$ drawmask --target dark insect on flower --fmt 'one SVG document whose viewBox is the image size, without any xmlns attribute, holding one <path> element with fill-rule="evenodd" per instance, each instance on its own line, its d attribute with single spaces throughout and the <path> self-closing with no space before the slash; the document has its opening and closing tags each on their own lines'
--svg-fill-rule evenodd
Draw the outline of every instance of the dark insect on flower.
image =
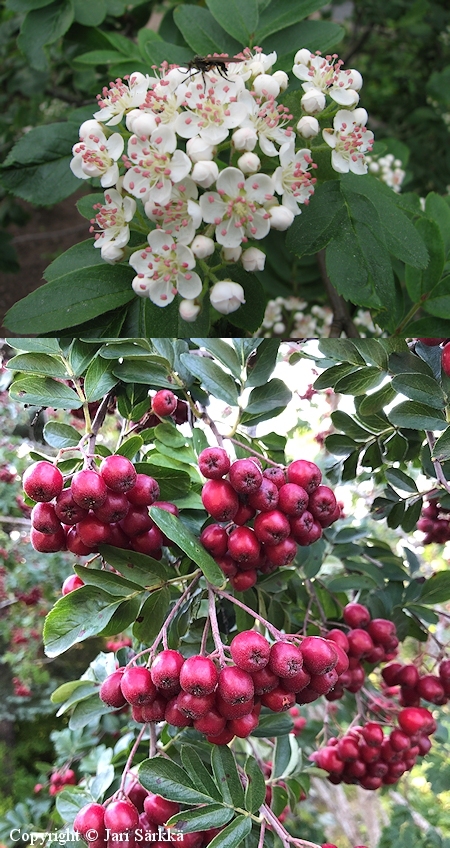
<svg viewBox="0 0 450 848">
<path fill-rule="evenodd" d="M 187 71 L 191 77 L 197 73 L 202 73 L 203 82 L 205 83 L 205 73 L 215 70 L 221 76 L 225 79 L 228 79 L 227 69 L 227 65 L 233 62 L 242 62 L 243 58 L 238 56 L 234 57 L 230 57 L 227 55 L 213 56 L 209 55 L 205 57 L 197 55 L 187 63 Z"/>
</svg>

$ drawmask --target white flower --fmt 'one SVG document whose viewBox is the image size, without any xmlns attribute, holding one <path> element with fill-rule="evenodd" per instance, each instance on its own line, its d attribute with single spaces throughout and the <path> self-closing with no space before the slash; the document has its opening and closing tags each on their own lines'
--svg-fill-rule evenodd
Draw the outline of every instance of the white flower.
<svg viewBox="0 0 450 848">
<path fill-rule="evenodd" d="M 125 175 L 123 184 L 125 189 L 132 195 L 145 201 L 150 200 L 163 206 L 170 202 L 173 184 L 182 181 L 187 175 L 191 168 L 191 162 L 189 158 L 183 151 L 176 149 L 177 143 L 175 132 L 167 124 L 159 127 L 151 134 L 150 139 L 143 140 L 135 135 L 131 136 L 128 143 L 128 159 L 124 160 L 129 169 Z"/>
<path fill-rule="evenodd" d="M 281 91 L 286 90 L 289 84 L 289 78 L 286 72 L 279 70 L 272 75 L 273 79 L 277 81 Z"/>
<path fill-rule="evenodd" d="M 274 188 L 272 180 L 268 175 L 262 174 L 251 176 L 246 179 L 244 174 L 237 168 L 227 167 L 220 174 L 216 182 L 217 192 L 207 192 L 199 199 L 204 222 L 216 224 L 215 236 L 218 243 L 226 247 L 236 247 L 249 238 L 260 239 L 267 235 L 270 228 L 268 206 L 273 199 Z"/>
<path fill-rule="evenodd" d="M 201 306 L 193 300 L 183 299 L 179 305 L 179 312 L 180 316 L 184 321 L 189 322 L 194 322 L 200 312 Z"/>
<path fill-rule="evenodd" d="M 317 88 L 312 87 L 307 90 L 301 99 L 301 105 L 304 111 L 310 114 L 323 112 L 326 104 L 325 94 Z"/>
<path fill-rule="evenodd" d="M 246 126 L 238 129 L 233 133 L 232 138 L 233 144 L 236 150 L 241 150 L 252 151 L 258 142 L 258 138 L 256 130 L 251 126 Z"/>
<path fill-rule="evenodd" d="M 229 136 L 229 130 L 239 126 L 249 113 L 249 94 L 246 90 L 242 78 L 238 77 L 223 79 L 210 73 L 205 85 L 201 82 L 193 81 L 186 86 L 185 97 L 183 104 L 185 110 L 178 115 L 174 123 L 174 130 L 183 138 L 189 138 L 199 135 L 208 144 L 213 146 L 222 142 Z"/>
<path fill-rule="evenodd" d="M 237 247 L 230 248 L 228 247 L 223 247 L 221 253 L 222 257 L 224 261 L 232 263 L 236 263 L 239 259 L 242 253 L 241 245 Z"/>
<path fill-rule="evenodd" d="M 154 230 L 148 234 L 149 247 L 135 252 L 129 257 L 129 264 L 138 272 L 132 283 L 134 292 L 142 296 L 148 296 L 152 302 L 159 306 L 163 307 L 172 302 L 176 294 L 180 293 L 184 298 L 193 299 L 199 295 L 202 289 L 202 282 L 197 273 L 192 271 L 195 266 L 195 258 L 191 250 L 187 246 L 174 243 L 163 230 Z"/>
<path fill-rule="evenodd" d="M 125 111 L 134 109 L 144 103 L 148 87 L 148 76 L 138 72 L 134 72 L 129 77 L 125 77 L 126 83 L 119 79 L 110 84 L 110 89 L 104 87 L 101 95 L 97 96 L 100 108 L 98 112 L 94 113 L 94 117 L 99 120 L 108 125 L 116 125 L 121 121 Z"/>
<path fill-rule="evenodd" d="M 253 98 L 250 107 L 249 115 L 241 124 L 241 128 L 252 129 L 257 135 L 259 144 L 263 153 L 269 156 L 273 156 L 277 155 L 278 151 L 274 143 L 281 145 L 293 137 L 293 128 L 287 124 L 292 118 L 288 108 L 276 102 L 274 97 L 270 97 L 262 103 Z"/>
<path fill-rule="evenodd" d="M 304 138 L 308 138 L 315 137 L 319 133 L 320 127 L 319 123 L 315 117 L 311 116 L 304 116 L 297 122 L 297 130 L 300 135 Z"/>
<path fill-rule="evenodd" d="M 280 231 L 285 231 L 290 227 L 294 219 L 294 213 L 286 206 L 275 205 L 271 207 L 269 211 L 270 215 L 270 228 Z"/>
<path fill-rule="evenodd" d="M 122 248 L 129 242 L 130 232 L 128 224 L 132 219 L 136 209 L 136 201 L 129 197 L 123 198 L 116 189 L 109 189 L 104 193 L 105 199 L 105 204 L 95 204 L 94 209 L 98 210 L 95 218 L 91 219 L 91 232 L 95 232 L 95 240 L 94 246 L 101 249 L 101 255 L 104 260 L 110 262 L 118 261 L 123 258 Z M 95 231 L 95 225 L 100 226 L 100 231 Z"/>
<path fill-rule="evenodd" d="M 356 105 L 359 99 L 358 92 L 362 86 L 363 81 L 360 73 L 354 69 L 342 70 L 343 61 L 338 59 L 336 54 L 323 57 L 302 49 L 295 56 L 293 72 L 296 77 L 305 81 L 302 85 L 303 90 L 307 92 L 312 89 L 321 91 L 325 94 L 329 94 L 332 99 L 339 104 L 350 107 Z"/>
<path fill-rule="evenodd" d="M 199 185 L 204 188 L 209 188 L 216 180 L 219 174 L 219 170 L 216 162 L 203 160 L 195 163 L 192 173 L 192 179 Z"/>
<path fill-rule="evenodd" d="M 274 171 L 273 178 L 276 192 L 282 196 L 282 205 L 288 208 L 295 216 L 301 212 L 297 204 L 308 203 L 310 197 L 314 192 L 314 184 L 316 180 L 310 175 L 309 170 L 314 167 L 309 149 L 295 150 L 294 142 L 290 142 L 280 147 L 280 166 Z"/>
<path fill-rule="evenodd" d="M 199 136 L 194 136 L 186 141 L 186 150 L 187 154 L 193 163 L 205 160 L 212 160 L 214 155 L 214 146 L 209 144 Z"/>
<path fill-rule="evenodd" d="M 102 124 L 92 118 L 83 122 L 79 129 L 79 137 L 81 141 L 88 137 L 92 134 L 103 134 L 104 128 Z"/>
<path fill-rule="evenodd" d="M 115 184 L 119 178 L 119 170 L 117 162 L 123 151 L 124 141 L 119 133 L 114 133 L 107 139 L 102 130 L 96 128 L 100 125 L 93 121 L 88 121 L 81 126 L 80 131 L 83 133 L 79 143 L 75 144 L 72 150 L 74 157 L 70 163 L 70 167 L 75 176 L 81 179 L 88 179 L 94 177 L 100 177 L 101 184 L 105 189 Z"/>
<path fill-rule="evenodd" d="M 193 240 L 190 246 L 192 251 L 197 258 L 205 258 L 213 254 L 215 249 L 215 244 L 214 240 L 205 236 L 201 235 L 197 235 Z"/>
<path fill-rule="evenodd" d="M 244 291 L 241 285 L 237 283 L 228 280 L 224 280 L 217 283 L 213 286 L 210 292 L 210 301 L 213 307 L 219 312 L 223 314 L 228 314 L 237 310 L 241 305 L 245 303 Z"/>
<path fill-rule="evenodd" d="M 174 238 L 181 244 L 189 244 L 194 237 L 197 229 L 201 225 L 202 217 L 199 205 L 196 201 L 198 197 L 197 185 L 187 176 L 183 181 L 172 186 L 170 202 L 162 206 L 149 199 L 144 205 L 145 212 L 148 218 L 156 223 L 158 227 Z"/>
<path fill-rule="evenodd" d="M 260 250 L 254 247 L 251 247 L 244 251 L 241 256 L 241 261 L 245 270 L 251 272 L 264 270 L 266 255 Z"/>
<path fill-rule="evenodd" d="M 259 97 L 277 97 L 280 92 L 280 86 L 277 80 L 274 76 L 267 74 L 259 74 L 255 79 L 253 83 L 253 89 Z"/>
<path fill-rule="evenodd" d="M 140 110 L 133 110 L 133 112 L 138 112 L 138 115 L 133 114 L 132 118 L 128 120 L 129 116 L 127 116 L 127 127 L 136 135 L 143 139 L 148 139 L 155 130 L 157 129 L 158 125 L 155 115 L 151 113 Z"/>
<path fill-rule="evenodd" d="M 367 173 L 368 168 L 364 153 L 371 150 L 374 136 L 372 132 L 363 125 L 358 124 L 354 119 L 354 113 L 347 110 L 340 110 L 335 114 L 333 125 L 335 130 L 324 129 L 322 134 L 325 141 L 332 149 L 332 168 L 339 173 L 346 173 L 350 171 L 356 174 L 363 174 Z"/>
<path fill-rule="evenodd" d="M 245 174 L 250 174 L 255 173 L 259 171 L 261 167 L 261 161 L 259 157 L 255 153 L 248 151 L 239 157 L 237 164 L 240 170 Z"/>
</svg>

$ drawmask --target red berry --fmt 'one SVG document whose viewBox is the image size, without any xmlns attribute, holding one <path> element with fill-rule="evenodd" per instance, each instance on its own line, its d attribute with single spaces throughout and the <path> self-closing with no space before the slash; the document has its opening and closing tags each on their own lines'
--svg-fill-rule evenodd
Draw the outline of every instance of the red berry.
<svg viewBox="0 0 450 848">
<path fill-rule="evenodd" d="M 49 502 L 61 493 L 63 486 L 63 477 L 60 470 L 56 466 L 49 462 L 45 461 L 39 461 L 27 468 L 23 476 L 22 482 L 25 493 L 33 500 L 39 502 Z"/>
<path fill-rule="evenodd" d="M 278 505 L 279 509 L 287 515 L 294 517 L 302 515 L 308 507 L 309 500 L 309 496 L 304 488 L 294 483 L 285 483 L 279 490 L 279 501 Z"/>
<path fill-rule="evenodd" d="M 317 636 L 311 636 L 306 638 L 302 641 L 300 649 L 303 657 L 304 668 L 311 674 L 323 674 L 331 670 L 336 666 L 338 657 L 334 646 L 332 642 Z"/>
<path fill-rule="evenodd" d="M 357 742 L 348 736 L 345 736 L 339 740 L 336 747 L 337 753 L 340 759 L 345 762 L 357 761 L 359 752 Z"/>
<path fill-rule="evenodd" d="M 213 736 L 222 733 L 226 725 L 226 718 L 220 714 L 218 710 L 213 706 L 205 715 L 194 721 L 194 728 L 208 736 Z"/>
<path fill-rule="evenodd" d="M 255 631 L 250 630 L 241 632 L 234 637 L 230 645 L 231 656 L 236 666 L 246 672 L 251 673 L 262 669 L 268 664 L 271 651 L 268 641 L 260 634 Z"/>
<path fill-rule="evenodd" d="M 321 695 L 325 695 L 333 689 L 338 680 L 338 675 L 336 669 L 331 669 L 331 670 L 322 674 L 311 675 L 309 684 L 309 688 Z"/>
<path fill-rule="evenodd" d="M 196 655 L 185 660 L 180 672 L 180 684 L 183 690 L 196 696 L 206 695 L 212 693 L 217 685 L 219 675 L 216 667 L 212 660 L 207 657 Z"/>
<path fill-rule="evenodd" d="M 162 389 L 156 393 L 151 402 L 151 407 L 155 415 L 159 417 L 163 417 L 171 415 L 174 413 L 177 407 L 177 398 L 169 389 Z"/>
<path fill-rule="evenodd" d="M 253 530 L 247 527 L 237 527 L 231 533 L 228 539 L 228 552 L 235 561 L 244 564 L 254 565 L 258 562 L 260 555 L 260 544 Z"/>
<path fill-rule="evenodd" d="M 68 525 L 74 525 L 88 514 L 88 510 L 80 507 L 73 499 L 71 486 L 61 492 L 56 499 L 54 507 L 56 515 L 61 522 Z"/>
<path fill-rule="evenodd" d="M 256 515 L 256 509 L 245 502 L 239 501 L 238 509 L 233 519 L 234 523 L 240 526 L 244 525 L 248 522 Z"/>
<path fill-rule="evenodd" d="M 357 603 L 348 603 L 343 610 L 343 617 L 346 624 L 353 628 L 359 628 L 363 627 L 369 623 L 371 619 L 370 611 L 364 605 Z"/>
<path fill-rule="evenodd" d="M 177 697 L 177 706 L 180 711 L 193 720 L 196 720 L 207 714 L 213 708 L 215 700 L 214 693 L 211 693 L 197 696 L 185 691 L 181 691 Z"/>
<path fill-rule="evenodd" d="M 289 483 L 294 483 L 305 489 L 309 495 L 320 485 L 322 478 L 321 471 L 315 463 L 305 460 L 296 460 L 287 467 L 287 479 Z"/>
<path fill-rule="evenodd" d="M 259 541 L 267 546 L 274 546 L 287 539 L 291 532 L 289 520 L 280 510 L 273 510 L 261 513 L 256 516 L 254 523 L 254 532 Z"/>
<path fill-rule="evenodd" d="M 314 518 L 310 512 L 307 510 L 300 515 L 290 519 L 290 524 L 292 535 L 296 542 L 301 545 L 307 544 L 310 536 L 310 533 L 315 523 Z"/>
<path fill-rule="evenodd" d="M 269 479 L 263 476 L 261 485 L 257 491 L 249 495 L 248 500 L 249 504 L 253 509 L 265 512 L 275 509 L 277 506 L 279 498 L 279 491 L 275 483 Z"/>
<path fill-rule="evenodd" d="M 61 529 L 61 523 L 56 514 L 53 504 L 46 502 L 38 502 L 33 508 L 31 512 L 31 522 L 33 527 L 40 532 L 46 534 L 53 534 L 59 532 Z"/>
<path fill-rule="evenodd" d="M 163 690 L 170 689 L 175 685 L 179 683 L 181 669 L 184 663 L 184 657 L 176 650 L 167 649 L 160 652 L 156 657 L 153 662 L 150 673 L 153 682 L 158 688 Z"/>
<path fill-rule="evenodd" d="M 264 667 L 251 673 L 254 684 L 254 688 L 255 696 L 259 696 L 273 690 L 278 686 L 280 681 L 278 675 L 271 671 L 267 665 Z M 309 675 L 308 680 L 309 682 Z"/>
<path fill-rule="evenodd" d="M 210 524 L 202 530 L 200 537 L 200 541 L 207 551 L 214 557 L 222 557 L 226 554 L 228 546 L 228 535 L 225 529 L 218 524 Z"/>
<path fill-rule="evenodd" d="M 141 473 L 137 474 L 134 486 L 125 493 L 129 502 L 135 506 L 149 506 L 154 504 L 158 499 L 160 495 L 160 490 L 159 485 L 155 479 L 145 474 Z"/>
<path fill-rule="evenodd" d="M 78 534 L 83 544 L 89 547 L 108 543 L 109 539 L 109 524 L 106 524 L 99 520 L 94 514 L 90 514 L 76 525 Z"/>
<path fill-rule="evenodd" d="M 254 698 L 232 704 L 222 698 L 220 694 L 216 693 L 215 698 L 215 706 L 219 713 L 228 720 L 236 719 L 246 715 L 254 709 Z"/>
<path fill-rule="evenodd" d="M 362 729 L 361 733 L 366 743 L 370 746 L 379 747 L 382 743 L 384 738 L 383 729 L 378 723 L 374 722 L 368 722 Z"/>
<path fill-rule="evenodd" d="M 100 506 L 106 501 L 107 493 L 107 487 L 105 482 L 98 472 L 90 469 L 84 469 L 74 474 L 71 485 L 72 495 L 74 502 L 84 509 L 93 509 Z"/>
<path fill-rule="evenodd" d="M 360 628 L 355 628 L 348 633 L 349 651 L 349 655 L 356 658 L 362 657 L 368 654 L 374 647 L 373 641 L 368 633 L 364 630 Z"/>
<path fill-rule="evenodd" d="M 246 672 L 237 667 L 228 666 L 223 668 L 219 673 L 218 682 L 218 694 L 228 703 L 234 705 L 248 701 L 253 698 L 254 692 L 254 685 L 252 677 Z"/>
<path fill-rule="evenodd" d="M 400 668 L 395 676 L 395 684 L 399 684 L 403 687 L 411 688 L 415 688 L 419 681 L 419 673 L 417 668 L 412 664 L 408 664 Z"/>
<path fill-rule="evenodd" d="M 105 826 L 112 833 L 126 833 L 138 827 L 139 823 L 139 815 L 137 809 L 128 801 L 113 801 L 105 808 L 104 821 Z"/>
<path fill-rule="evenodd" d="M 128 514 L 130 508 L 130 504 L 125 494 L 116 493 L 108 489 L 106 501 L 99 507 L 93 509 L 94 514 L 101 522 L 109 524 L 118 522 L 121 520 Z"/>
<path fill-rule="evenodd" d="M 220 734 L 211 737 L 207 737 L 207 741 L 213 744 L 222 745 L 228 745 L 234 736 L 233 732 L 228 729 L 228 727 L 225 727 L 224 731 Z M 191 835 L 189 834 L 184 834 L 184 838 L 183 840 L 186 847 L 186 837 Z"/>
<path fill-rule="evenodd" d="M 68 550 L 78 556 L 86 556 L 91 553 L 96 551 L 96 546 L 88 546 L 83 543 L 80 537 L 76 526 L 73 526 L 68 529 L 66 537 L 66 545 Z"/>
<path fill-rule="evenodd" d="M 85 585 L 82 579 L 78 575 L 74 574 L 75 575 L 71 575 L 65 579 L 62 585 L 61 592 L 63 596 L 64 596 L 77 589 Z"/>
<path fill-rule="evenodd" d="M 278 567 L 289 565 L 295 558 L 297 551 L 297 544 L 293 538 L 290 535 L 289 537 L 275 545 L 267 546 L 265 552 L 268 561 L 273 565 Z"/>
<path fill-rule="evenodd" d="M 201 495 L 203 505 L 207 512 L 218 521 L 226 522 L 233 519 L 238 510 L 239 502 L 237 494 L 231 485 L 227 480 L 208 480 L 203 487 Z"/>
<path fill-rule="evenodd" d="M 247 590 L 255 585 L 257 581 L 257 574 L 256 570 L 252 569 L 242 572 L 238 573 L 234 576 L 230 577 L 230 581 L 235 591 L 239 592 L 243 592 Z"/>
<path fill-rule="evenodd" d="M 104 823 L 105 809 L 101 804 L 93 803 L 89 803 L 79 810 L 75 818 L 73 825 L 73 829 L 80 834 L 83 839 L 86 839 L 88 831 L 96 831 L 98 838 L 103 839 L 106 831 Z"/>
<path fill-rule="evenodd" d="M 158 825 L 163 825 L 172 816 L 179 812 L 180 808 L 179 803 L 167 800 L 158 795 L 150 794 L 144 799 L 144 808 L 147 818 L 152 822 Z"/>
<path fill-rule="evenodd" d="M 391 640 L 395 637 L 396 629 L 394 623 L 385 619 L 373 619 L 368 625 L 367 630 L 375 644 L 380 644 L 386 647 L 390 646 Z"/>
<path fill-rule="evenodd" d="M 274 482 L 278 489 L 286 483 L 286 477 L 285 468 L 281 466 L 273 466 L 266 468 L 263 472 L 263 477 L 269 479 Z"/>
<path fill-rule="evenodd" d="M 40 532 L 33 527 L 31 528 L 30 535 L 30 541 L 34 549 L 39 552 L 43 552 L 47 553 L 60 551 L 66 549 L 66 535 L 61 525 L 59 532 L 50 534 L 46 533 L 46 534 Z"/>
<path fill-rule="evenodd" d="M 420 697 L 433 703 L 438 704 L 446 703 L 446 699 L 443 686 L 439 677 L 434 675 L 425 675 L 419 679 L 416 688 L 416 690 Z"/>
<path fill-rule="evenodd" d="M 99 471 L 108 488 L 117 493 L 124 493 L 130 490 L 136 483 L 137 473 L 131 461 L 127 458 L 118 454 L 106 457 L 101 463 Z"/>
<path fill-rule="evenodd" d="M 132 549 L 136 551 L 156 558 L 158 553 L 161 554 L 161 550 L 164 540 L 163 534 L 156 525 L 152 524 L 149 530 L 131 537 L 130 544 Z"/>
<path fill-rule="evenodd" d="M 231 464 L 229 472 L 229 479 L 231 484 L 235 491 L 244 494 L 250 494 L 258 490 L 261 486 L 263 477 L 262 472 L 258 465 L 251 459 L 239 459 Z"/>
<path fill-rule="evenodd" d="M 290 643 L 280 641 L 273 644 L 270 650 L 269 667 L 273 672 L 281 678 L 287 678 L 294 677 L 301 669 L 303 665 L 303 656 L 299 649 Z"/>
<path fill-rule="evenodd" d="M 228 472 L 230 468 L 230 460 L 225 450 L 219 447 L 211 447 L 203 450 L 198 457 L 198 462 L 199 468 L 203 476 L 209 479 L 217 480 L 223 478 Z"/>
<path fill-rule="evenodd" d="M 139 706 L 153 701 L 157 695 L 157 691 L 151 677 L 150 671 L 146 668 L 142 666 L 132 666 L 125 671 L 122 678 L 121 685 L 122 692 L 128 703 Z"/>
<path fill-rule="evenodd" d="M 273 690 L 261 696 L 261 703 L 270 709 L 274 712 L 284 712 L 292 708 L 295 703 L 295 693 L 286 691 L 280 687 L 278 687 Z"/>
<path fill-rule="evenodd" d="M 123 694 L 121 687 L 121 683 L 124 671 L 122 668 L 109 675 L 103 682 L 100 688 L 99 696 L 102 701 L 108 705 L 116 708 L 120 708 L 126 705 L 127 701 Z"/>
<path fill-rule="evenodd" d="M 142 506 L 140 507 L 134 506 L 119 523 L 119 526 L 128 537 L 134 537 L 146 532 L 152 528 L 154 524 L 149 514 L 147 506 Z"/>
<path fill-rule="evenodd" d="M 327 633 L 327 639 L 332 641 L 339 645 L 346 654 L 348 651 L 349 645 L 347 637 L 344 633 L 336 628 L 334 628 Z"/>
<path fill-rule="evenodd" d="M 240 738 L 246 738 L 255 730 L 259 722 L 259 716 L 254 710 L 252 712 L 237 719 L 231 719 L 228 723 L 228 729 L 236 736 Z"/>
<path fill-rule="evenodd" d="M 192 725 L 192 719 L 189 718 L 179 710 L 177 703 L 177 696 L 167 702 L 165 712 L 165 719 L 168 723 L 180 728 L 190 726 Z"/>
<path fill-rule="evenodd" d="M 328 486 L 320 485 L 310 494 L 309 498 L 308 509 L 316 520 L 319 522 L 330 517 L 335 512 L 337 504 L 335 496 L 333 492 Z"/>
<path fill-rule="evenodd" d="M 283 690 L 296 693 L 300 692 L 310 684 L 311 676 L 302 667 L 296 674 L 290 677 L 285 677 L 280 680 L 280 685 Z"/>
<path fill-rule="evenodd" d="M 398 713 L 398 722 L 403 731 L 411 737 L 417 733 L 427 734 L 434 732 L 435 724 L 432 714 L 427 709 L 419 707 L 407 707 Z"/>
</svg>

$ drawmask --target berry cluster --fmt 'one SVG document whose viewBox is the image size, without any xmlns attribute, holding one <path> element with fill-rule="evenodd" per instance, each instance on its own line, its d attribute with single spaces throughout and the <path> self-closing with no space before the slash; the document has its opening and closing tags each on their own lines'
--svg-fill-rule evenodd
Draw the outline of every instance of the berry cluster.
<svg viewBox="0 0 450 848">
<path fill-rule="evenodd" d="M 398 644 L 395 624 L 387 619 L 372 619 L 370 612 L 364 605 L 352 602 L 346 605 L 343 611 L 344 622 L 350 628 L 347 634 L 335 627 L 327 633 L 327 639 L 334 641 L 337 647 L 347 658 L 348 667 L 342 672 L 333 689 L 326 696 L 329 701 L 339 700 L 344 694 L 344 690 L 355 693 L 361 689 L 365 680 L 365 670 L 362 663 L 366 662 L 372 665 L 391 660 L 395 657 Z"/>
<path fill-rule="evenodd" d="M 49 793 L 52 797 L 63 790 L 68 785 L 77 785 L 77 779 L 75 773 L 72 769 L 68 768 L 63 772 L 55 772 L 51 774 L 50 779 Z"/>
<path fill-rule="evenodd" d="M 258 458 L 239 459 L 231 463 L 225 449 L 218 447 L 205 449 L 198 457 L 200 471 L 207 480 L 202 489 L 202 501 L 206 510 L 217 523 L 208 524 L 201 533 L 200 541 L 211 554 L 237 591 L 244 591 L 256 584 L 258 570 L 267 573 L 294 561 L 298 545 L 307 546 L 318 540 L 324 530 L 340 517 L 340 508 L 331 489 L 321 484 L 321 471 L 315 463 L 305 460 L 296 460 L 286 467 L 272 466 L 262 470 Z"/>
<path fill-rule="evenodd" d="M 260 634 L 252 630 L 239 633 L 233 638 L 229 648 L 234 665 L 228 664 L 219 670 L 211 657 L 196 655 L 185 659 L 179 651 L 163 650 L 155 658 L 150 668 L 139 666 L 117 669 L 103 683 L 100 690 L 100 698 L 109 705 L 118 709 L 129 703 L 132 707 L 132 716 L 137 722 L 165 721 L 177 727 L 192 726 L 206 736 L 208 741 L 215 744 L 228 744 L 234 736 L 245 738 L 258 726 L 261 705 L 275 712 L 287 711 L 296 703 L 305 703 L 315 700 L 332 689 L 348 662 L 347 658 L 333 642 L 316 636 L 306 637 L 299 647 L 290 641 L 276 641 L 272 645 Z"/>
<path fill-rule="evenodd" d="M 436 729 L 436 724 L 432 715 L 427 709 L 418 707 L 408 707 L 398 712 L 398 727 L 391 729 L 389 735 L 385 735 L 381 724 L 372 722 L 350 728 L 344 736 L 331 738 L 325 747 L 310 755 L 310 759 L 319 767 L 329 772 L 329 780 L 333 783 L 356 783 L 368 790 L 378 789 L 382 785 L 395 784 L 403 774 L 414 766 L 418 756 L 424 756 L 432 746 L 429 737 Z"/>
<path fill-rule="evenodd" d="M 33 547 L 39 552 L 52 552 L 67 549 L 80 557 L 97 551 L 98 544 L 108 544 L 121 548 L 130 548 L 158 559 L 162 556 L 161 545 L 169 543 L 149 516 L 148 506 L 155 505 L 178 516 L 178 508 L 173 504 L 157 500 L 160 493 L 157 481 L 144 474 L 138 474 L 130 460 L 120 455 L 112 455 L 105 458 L 98 469 L 85 469 L 74 473 L 69 487 L 63 489 L 64 479 L 59 469 L 50 462 L 40 461 L 29 467 L 23 476 L 23 486 L 26 494 L 36 502 L 31 515 L 32 527 L 30 537 Z M 77 587 L 71 585 L 65 592 Z"/>
<path fill-rule="evenodd" d="M 439 664 L 438 675 L 430 674 L 420 675 L 419 671 L 415 665 L 409 664 L 392 663 L 384 668 L 381 673 L 385 683 L 389 687 L 400 687 L 400 705 L 405 706 L 418 707 L 422 699 L 439 706 L 445 705 L 450 697 L 450 660 L 444 660 Z"/>
<path fill-rule="evenodd" d="M 417 524 L 417 529 L 425 534 L 423 541 L 424 545 L 435 543 L 440 544 L 444 544 L 450 540 L 450 509 L 441 506 L 438 499 L 433 499 L 422 508 L 421 516 Z"/>
</svg>

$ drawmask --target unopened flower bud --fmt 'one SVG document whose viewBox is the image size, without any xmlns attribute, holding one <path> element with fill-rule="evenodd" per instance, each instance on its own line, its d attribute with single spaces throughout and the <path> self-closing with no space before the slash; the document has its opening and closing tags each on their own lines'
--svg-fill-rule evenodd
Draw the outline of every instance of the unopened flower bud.
<svg viewBox="0 0 450 848">
<path fill-rule="evenodd" d="M 194 300 L 182 299 L 179 305 L 179 312 L 180 316 L 184 321 L 189 322 L 194 322 L 196 319 L 201 308 L 199 304 L 196 304 Z"/>
<path fill-rule="evenodd" d="M 358 125 L 365 126 L 368 120 L 368 114 L 366 110 L 362 107 L 357 107 L 359 108 L 354 109 L 352 113 L 353 118 Z"/>
<path fill-rule="evenodd" d="M 214 147 L 206 142 L 199 136 L 195 136 L 187 140 L 186 147 L 186 152 L 190 159 L 195 163 L 204 160 L 212 160 L 214 153 Z"/>
<path fill-rule="evenodd" d="M 232 136 L 233 143 L 236 150 L 241 150 L 252 151 L 256 145 L 258 140 L 257 134 L 254 128 L 250 127 L 242 127 L 235 131 Z"/>
<path fill-rule="evenodd" d="M 286 206 L 278 205 L 279 206 L 274 206 L 269 210 L 270 216 L 270 228 L 281 231 L 287 230 L 291 225 L 295 216 Z"/>
<path fill-rule="evenodd" d="M 346 97 L 345 108 L 351 109 L 358 104 L 359 100 L 359 95 L 356 90 L 351 89 L 347 89 L 345 93 Z"/>
<path fill-rule="evenodd" d="M 351 89 L 356 91 L 360 90 L 363 84 L 363 79 L 359 71 L 355 70 L 356 69 L 351 69 L 349 73 L 349 77 L 351 80 Z"/>
<path fill-rule="evenodd" d="M 215 248 L 215 244 L 214 240 L 208 237 L 201 235 L 197 235 L 191 243 L 190 247 L 195 256 L 200 259 L 205 258 L 213 254 Z"/>
<path fill-rule="evenodd" d="M 320 128 L 319 123 L 315 117 L 307 115 L 303 117 L 298 121 L 297 126 L 297 130 L 300 135 L 304 138 L 308 138 L 315 137 L 319 132 Z"/>
<path fill-rule="evenodd" d="M 143 297 L 148 297 L 150 288 L 152 282 L 150 279 L 137 276 L 132 280 L 132 288 L 136 295 Z"/>
<path fill-rule="evenodd" d="M 242 251 L 241 245 L 236 247 L 223 247 L 221 252 L 224 261 L 230 262 L 234 263 L 238 261 L 241 255 Z"/>
<path fill-rule="evenodd" d="M 277 97 L 280 92 L 280 88 L 279 84 L 275 78 L 268 74 L 262 73 L 256 77 L 253 83 L 253 88 L 258 96 Z"/>
<path fill-rule="evenodd" d="M 255 173 L 259 170 L 261 166 L 261 162 L 259 158 L 255 153 L 248 151 L 241 156 L 238 160 L 237 164 L 239 169 L 245 174 Z"/>
<path fill-rule="evenodd" d="M 210 161 L 198 161 L 194 166 L 191 175 L 192 178 L 196 183 L 204 188 L 210 187 L 216 180 L 219 174 L 219 170 L 216 162 Z"/>
<path fill-rule="evenodd" d="M 140 110 L 137 111 L 140 111 L 140 115 L 134 118 L 132 123 L 133 129 L 132 128 L 133 133 L 139 137 L 143 136 L 148 138 L 158 125 L 155 116 L 149 113 L 145 113 Z"/>
<path fill-rule="evenodd" d="M 308 48 L 302 48 L 295 54 L 294 61 L 295 64 L 300 64 L 307 65 L 314 56 Z"/>
<path fill-rule="evenodd" d="M 243 266 L 246 271 L 254 272 L 255 271 L 260 271 L 264 269 L 265 261 L 266 257 L 265 253 L 255 247 L 251 247 L 244 251 L 241 256 L 241 261 Z"/>
<path fill-rule="evenodd" d="M 228 280 L 224 280 L 217 283 L 213 286 L 210 292 L 210 301 L 213 307 L 219 312 L 223 314 L 228 314 L 237 310 L 241 305 L 245 303 L 244 291 L 241 285 Z"/>
<path fill-rule="evenodd" d="M 278 83 L 281 91 L 285 91 L 288 86 L 289 82 L 289 78 L 286 72 L 278 70 L 272 76 Z"/>
<path fill-rule="evenodd" d="M 122 260 L 124 256 L 124 252 L 120 247 L 116 247 L 114 243 L 110 241 L 103 245 L 101 245 L 101 258 L 109 264 L 113 264 L 117 262 Z"/>
<path fill-rule="evenodd" d="M 96 134 L 100 133 L 103 134 L 104 130 L 103 126 L 97 121 L 93 119 L 89 119 L 82 123 L 79 130 L 79 135 L 80 139 L 84 139 L 92 134 Z"/>
<path fill-rule="evenodd" d="M 324 93 L 318 89 L 312 88 L 303 95 L 301 99 L 301 105 L 304 111 L 308 113 L 308 114 L 319 113 L 324 110 L 326 103 L 326 99 Z"/>
<path fill-rule="evenodd" d="M 138 109 L 131 109 L 126 115 L 125 119 L 127 128 L 130 132 L 134 132 L 133 125 L 134 121 L 143 114 L 142 110 Z"/>
</svg>

